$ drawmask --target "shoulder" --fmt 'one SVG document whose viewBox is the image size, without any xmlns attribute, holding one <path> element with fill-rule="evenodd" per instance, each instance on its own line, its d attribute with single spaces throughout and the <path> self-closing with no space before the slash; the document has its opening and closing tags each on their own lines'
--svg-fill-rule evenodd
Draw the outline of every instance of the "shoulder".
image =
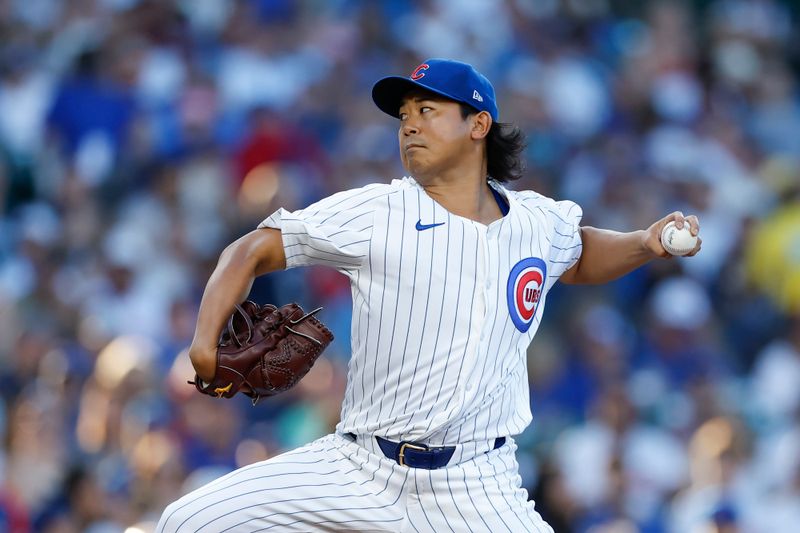
<svg viewBox="0 0 800 533">
<path fill-rule="evenodd" d="M 524 190 L 518 191 L 505 188 L 501 186 L 502 192 L 512 199 L 526 208 L 531 209 L 543 209 L 547 210 L 556 209 L 558 205 L 565 202 L 572 204 L 574 203 L 567 200 L 560 201 L 544 195 L 532 190 Z"/>
<path fill-rule="evenodd" d="M 515 201 L 526 211 L 533 213 L 540 213 L 556 223 L 561 222 L 561 223 L 574 224 L 579 222 L 583 214 L 581 207 L 576 203 L 570 200 L 558 200 L 531 190 L 515 191 L 504 188 L 504 192 Z"/>
<path fill-rule="evenodd" d="M 532 190 L 516 190 L 508 188 L 505 183 L 504 183 L 491 179 L 488 182 L 489 186 L 508 198 L 513 200 L 519 203 L 523 203 L 527 205 L 534 205 L 537 203 L 548 201 L 552 202 L 553 200 Z"/>
<path fill-rule="evenodd" d="M 539 193 L 529 190 L 517 191 L 506 189 L 506 193 L 519 202 L 527 206 L 551 205 L 555 204 L 555 200 Z"/>
<path fill-rule="evenodd" d="M 359 209 L 368 209 L 382 199 L 403 189 L 402 180 L 394 180 L 390 183 L 372 183 L 360 187 L 337 192 L 314 203 L 302 210 L 305 211 L 324 210 L 328 211 L 332 210 L 341 211 Z"/>
</svg>

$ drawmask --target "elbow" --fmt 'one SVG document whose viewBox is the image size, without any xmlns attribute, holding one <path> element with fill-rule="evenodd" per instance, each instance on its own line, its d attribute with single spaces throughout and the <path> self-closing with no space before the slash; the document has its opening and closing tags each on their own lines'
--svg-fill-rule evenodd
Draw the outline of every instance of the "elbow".
<svg viewBox="0 0 800 533">
<path fill-rule="evenodd" d="M 254 246 L 250 239 L 246 235 L 234 241 L 224 248 L 220 255 L 219 262 L 221 264 L 238 269 L 244 269 L 254 274 L 257 266 L 262 259 L 258 254 L 258 248 Z"/>
<path fill-rule="evenodd" d="M 246 256 L 239 239 L 228 244 L 221 252 L 218 259 L 218 266 L 241 262 Z"/>
<path fill-rule="evenodd" d="M 217 358 L 216 347 L 208 348 L 192 345 L 189 350 L 189 357 L 192 365 L 200 378 L 207 382 L 212 381 L 216 372 Z"/>
</svg>

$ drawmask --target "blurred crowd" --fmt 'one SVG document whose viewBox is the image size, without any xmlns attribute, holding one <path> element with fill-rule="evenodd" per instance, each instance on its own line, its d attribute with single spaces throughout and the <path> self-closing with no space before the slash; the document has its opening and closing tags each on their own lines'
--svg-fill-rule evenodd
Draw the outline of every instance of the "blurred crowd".
<svg viewBox="0 0 800 533">
<path fill-rule="evenodd" d="M 528 135 L 526 177 L 511 186 L 581 203 L 587 224 L 624 231 L 642 228 L 675 209 L 700 216 L 704 249 L 696 258 L 659 261 L 605 287 L 555 287 L 529 356 L 533 425 L 518 437 L 522 479 L 538 509 L 559 533 L 795 532 L 800 520 L 800 30 L 797 3 L 772 0 L 647 1 L 581 0 L 1 0 L 0 9 L 0 379 L 0 532 L 150 532 L 164 507 L 178 496 L 238 466 L 267 458 L 329 432 L 338 420 L 349 352 L 350 294 L 346 277 L 313 267 L 258 278 L 251 295 L 255 301 L 325 306 L 322 316 L 337 339 L 298 388 L 252 407 L 245 397 L 224 402 L 200 396 L 186 381 L 194 376 L 186 355 L 202 290 L 222 248 L 281 206 L 294 210 L 339 190 L 402 176 L 394 121 L 376 109 L 370 98 L 371 84 L 383 75 L 408 73 L 426 56 L 470 61 L 492 80 L 499 95 L 501 120 L 517 122 Z"/>
</svg>

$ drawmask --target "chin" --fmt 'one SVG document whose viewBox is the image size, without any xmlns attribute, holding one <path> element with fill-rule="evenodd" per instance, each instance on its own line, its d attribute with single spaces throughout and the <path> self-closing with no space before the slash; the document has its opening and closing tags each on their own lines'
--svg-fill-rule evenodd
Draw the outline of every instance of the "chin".
<svg viewBox="0 0 800 533">
<path fill-rule="evenodd" d="M 429 165 L 425 165 L 418 162 L 409 162 L 404 165 L 406 169 L 410 174 L 412 176 L 416 178 L 421 177 L 429 173 Z"/>
</svg>

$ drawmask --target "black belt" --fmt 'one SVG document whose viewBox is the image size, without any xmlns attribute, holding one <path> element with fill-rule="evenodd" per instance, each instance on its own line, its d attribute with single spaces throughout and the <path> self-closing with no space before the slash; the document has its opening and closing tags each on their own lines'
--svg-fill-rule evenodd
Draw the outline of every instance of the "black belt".
<svg viewBox="0 0 800 533">
<path fill-rule="evenodd" d="M 405 441 L 394 442 L 376 435 L 375 439 L 386 457 L 394 460 L 402 466 L 432 470 L 446 466 L 455 452 L 456 446 L 429 446 L 421 443 Z M 506 442 L 506 437 L 500 437 L 495 439 L 493 450 L 499 448 Z"/>
</svg>

